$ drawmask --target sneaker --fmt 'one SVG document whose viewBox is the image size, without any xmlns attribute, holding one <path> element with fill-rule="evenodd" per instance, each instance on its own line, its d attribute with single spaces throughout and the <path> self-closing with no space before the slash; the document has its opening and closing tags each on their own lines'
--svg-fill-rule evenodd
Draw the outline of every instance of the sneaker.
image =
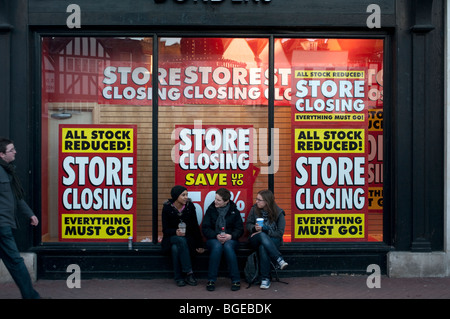
<svg viewBox="0 0 450 319">
<path fill-rule="evenodd" d="M 263 279 L 261 282 L 260 288 L 263 289 L 268 289 L 270 287 L 271 283 L 272 282 L 268 279 Z"/>
<path fill-rule="evenodd" d="M 288 263 L 284 261 L 285 260 L 281 258 L 281 259 L 278 260 L 278 265 L 281 270 L 284 270 L 288 265 Z"/>
<path fill-rule="evenodd" d="M 231 289 L 232 291 L 236 291 L 240 290 L 240 282 L 233 282 L 231 286 Z"/>
<path fill-rule="evenodd" d="M 209 291 L 214 291 L 215 289 L 215 282 L 213 281 L 208 281 L 207 284 L 206 289 Z"/>
</svg>

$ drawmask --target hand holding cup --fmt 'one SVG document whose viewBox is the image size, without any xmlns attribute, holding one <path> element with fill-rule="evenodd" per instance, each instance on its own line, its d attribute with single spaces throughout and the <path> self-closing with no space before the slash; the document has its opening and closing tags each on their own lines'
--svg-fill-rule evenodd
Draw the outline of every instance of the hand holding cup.
<svg viewBox="0 0 450 319">
<path fill-rule="evenodd" d="M 263 226 L 264 220 L 263 218 L 257 218 L 256 221 L 255 227 L 256 231 L 260 232 L 261 231 Z"/>
</svg>

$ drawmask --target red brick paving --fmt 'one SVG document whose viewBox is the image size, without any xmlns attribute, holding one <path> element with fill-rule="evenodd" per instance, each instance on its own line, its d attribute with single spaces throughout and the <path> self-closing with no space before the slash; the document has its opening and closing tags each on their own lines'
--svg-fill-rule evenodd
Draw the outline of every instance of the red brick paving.
<svg viewBox="0 0 450 319">
<path fill-rule="evenodd" d="M 382 275 L 380 288 L 368 288 L 366 283 L 368 276 L 361 276 L 341 275 L 337 276 L 309 277 L 281 278 L 290 284 L 274 282 L 268 290 L 261 290 L 257 284 L 247 289 L 247 283 L 241 281 L 241 291 L 234 292 L 230 290 L 230 281 L 226 278 L 220 278 L 216 284 L 216 289 L 213 293 L 205 290 L 206 280 L 199 279 L 199 285 L 194 287 L 189 286 L 177 287 L 172 279 L 139 279 L 133 280 L 111 279 L 99 279 L 81 280 L 81 288 L 68 288 L 65 280 L 38 280 L 34 286 L 43 297 L 54 299 L 225 299 L 229 300 L 264 299 L 450 299 L 450 278 L 390 278 Z M 0 284 L 0 299 L 17 299 L 21 296 L 16 286 L 12 283 Z"/>
</svg>

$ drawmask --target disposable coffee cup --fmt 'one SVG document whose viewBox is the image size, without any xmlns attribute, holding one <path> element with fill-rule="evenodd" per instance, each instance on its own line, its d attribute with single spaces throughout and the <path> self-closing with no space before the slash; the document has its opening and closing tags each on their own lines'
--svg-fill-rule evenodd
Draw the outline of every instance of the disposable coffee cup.
<svg viewBox="0 0 450 319">
<path fill-rule="evenodd" d="M 180 222 L 178 226 L 179 230 L 180 228 L 181 233 L 185 233 L 186 231 L 186 224 L 184 222 Z"/>
<path fill-rule="evenodd" d="M 256 221 L 257 221 L 257 225 L 261 227 L 263 227 L 264 219 L 262 218 L 257 218 Z"/>
</svg>

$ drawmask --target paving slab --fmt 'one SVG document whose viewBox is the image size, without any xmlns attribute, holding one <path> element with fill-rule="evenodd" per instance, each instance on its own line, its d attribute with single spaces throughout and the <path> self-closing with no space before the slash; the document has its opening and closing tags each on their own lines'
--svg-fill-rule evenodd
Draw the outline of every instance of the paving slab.
<svg viewBox="0 0 450 319">
<path fill-rule="evenodd" d="M 80 281 L 80 288 L 69 288 L 65 280 L 39 280 L 34 283 L 35 288 L 44 298 L 57 299 L 144 299 L 217 300 L 222 299 L 229 300 L 298 299 L 450 299 L 450 278 L 390 278 L 382 275 L 379 282 L 379 288 L 369 288 L 375 284 L 370 279 L 368 284 L 368 276 L 336 275 L 336 276 L 280 278 L 289 284 L 274 281 L 268 290 L 260 289 L 258 285 L 254 285 L 247 289 L 245 281 L 241 282 L 242 288 L 238 291 L 230 291 L 230 282 L 228 278 L 219 278 L 216 284 L 216 290 L 212 292 L 206 290 L 206 280 L 198 279 L 198 286 L 191 286 L 177 287 L 172 279 L 92 279 Z M 0 299 L 20 299 L 20 293 L 14 283 L 0 284 Z"/>
</svg>

